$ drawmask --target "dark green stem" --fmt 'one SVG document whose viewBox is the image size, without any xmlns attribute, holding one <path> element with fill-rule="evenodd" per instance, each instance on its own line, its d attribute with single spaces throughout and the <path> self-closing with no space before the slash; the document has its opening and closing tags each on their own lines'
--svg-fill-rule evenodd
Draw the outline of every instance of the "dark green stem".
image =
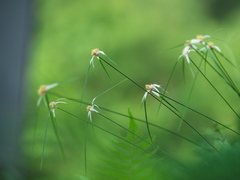
<svg viewBox="0 0 240 180">
<path fill-rule="evenodd" d="M 144 106 L 144 110 L 146 123 L 148 132 L 151 142 L 153 142 L 150 130 L 149 125 L 147 112 L 147 108 L 146 99 L 143 100 Z"/>
<path fill-rule="evenodd" d="M 228 102 L 216 88 L 204 74 L 197 66 L 192 60 L 191 61 L 201 74 L 211 86 L 217 93 L 224 101 L 236 115 L 240 120 L 240 117 L 237 113 Z"/>
<path fill-rule="evenodd" d="M 202 138 L 214 149 L 218 152 L 218 151 L 204 136 L 200 133 L 189 123 L 178 114 L 165 104 L 162 102 L 165 107 L 166 107 L 173 113 L 178 117 L 181 119 L 191 128 Z M 128 79 L 137 86 L 141 89 L 145 91 L 146 93 L 146 90 L 141 86 L 130 78 L 116 68 L 102 58 L 100 56 L 101 61 L 102 60 L 111 67 L 122 75 Z M 160 100 L 151 93 L 149 93 L 150 95 L 160 102 Z"/>
<path fill-rule="evenodd" d="M 222 67 L 222 72 L 224 73 L 228 81 L 228 83 L 237 94 L 239 97 L 240 95 L 240 93 L 238 89 L 228 73 L 227 72 L 226 70 L 220 61 L 216 54 L 214 50 L 212 50 L 213 53 L 216 59 L 220 65 L 221 69 Z"/>
</svg>

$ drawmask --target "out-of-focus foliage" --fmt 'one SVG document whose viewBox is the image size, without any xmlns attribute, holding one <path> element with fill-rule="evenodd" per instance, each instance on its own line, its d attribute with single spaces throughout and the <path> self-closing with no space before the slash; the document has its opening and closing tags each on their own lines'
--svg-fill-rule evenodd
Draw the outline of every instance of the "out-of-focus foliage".
<svg viewBox="0 0 240 180">
<path fill-rule="evenodd" d="M 84 158 L 85 124 L 74 118 L 56 109 L 56 115 L 61 139 L 66 152 L 66 164 L 63 159 L 51 126 L 49 128 L 47 136 L 43 169 L 39 170 L 44 135 L 48 113 L 43 104 L 37 109 L 36 104 L 38 96 L 36 92 L 40 85 L 64 81 L 73 78 L 79 78 L 75 81 L 64 82 L 51 91 L 66 95 L 64 96 L 80 99 L 82 94 L 87 71 L 91 56 L 91 49 L 98 48 L 105 52 L 110 58 L 116 62 L 119 69 L 144 87 L 145 84 L 156 83 L 165 87 L 174 65 L 182 51 L 184 42 L 200 34 L 204 35 L 209 34 L 214 42 L 235 65 L 239 65 L 238 60 L 240 56 L 239 50 L 240 28 L 238 21 L 240 17 L 239 7 L 228 10 L 228 14 L 220 21 L 209 13 L 211 3 L 204 1 L 175 0 L 171 1 L 147 0 L 124 0 L 120 1 L 100 0 L 81 0 L 77 1 L 55 0 L 41 0 L 36 2 L 36 19 L 31 47 L 30 60 L 27 73 L 28 91 L 28 98 L 26 110 L 26 125 L 23 137 L 23 148 L 29 160 L 26 164 L 32 174 L 32 179 L 56 179 L 73 177 L 77 178 L 84 175 Z M 197 82 L 188 106 L 192 107 L 232 128 L 238 124 L 238 120 L 228 107 L 222 101 L 201 76 Z M 127 108 L 130 107 L 136 116 L 144 119 L 143 107 L 141 105 L 141 100 L 144 92 L 129 82 L 125 82 L 116 88 L 103 95 L 97 99 L 98 105 L 127 115 Z M 106 75 L 100 64 L 95 60 L 95 69 L 91 69 L 85 93 L 84 100 L 90 103 L 92 99 L 117 83 L 124 78 L 107 66 L 111 79 Z M 103 163 L 99 158 L 105 155 L 114 138 L 99 130 L 94 130 L 88 127 L 88 170 L 91 177 L 95 178 L 96 167 Z M 190 150 L 196 147 L 177 137 L 153 127 L 152 132 L 156 137 L 156 143 L 164 148 L 168 152 L 185 161 L 195 161 Z M 186 74 L 186 80 L 183 79 L 180 63 L 175 72 L 168 89 L 169 96 L 185 104 L 189 95 L 193 80 L 190 70 Z M 176 133 L 180 120 L 164 107 L 157 113 L 159 104 L 148 99 L 149 121 L 172 130 Z M 186 111 L 185 118 L 205 135 L 213 139 L 212 133 L 214 124 L 192 112 Z M 231 89 L 213 73 L 207 68 L 207 74 L 219 89 L 234 107 L 238 107 L 237 97 Z M 77 115 L 80 114 L 87 119 L 87 113 L 84 105 L 74 104 L 67 100 L 68 105 L 59 106 Z M 119 128 L 107 122 L 95 114 L 92 121 L 97 124 L 120 133 Z M 183 124 L 181 134 L 191 139 L 200 140 L 189 127 Z M 128 120 L 109 114 L 114 119 L 124 125 L 128 125 Z M 230 72 L 234 80 L 239 83 L 238 70 Z M 35 119 L 38 119 L 37 127 L 34 134 Z M 138 127 L 145 131 L 145 124 Z M 56 99 L 51 97 L 50 101 L 55 101 Z M 185 108 L 178 107 L 182 112 Z M 32 141 L 35 145 L 32 151 Z M 217 3 L 215 9 L 219 9 Z"/>
</svg>

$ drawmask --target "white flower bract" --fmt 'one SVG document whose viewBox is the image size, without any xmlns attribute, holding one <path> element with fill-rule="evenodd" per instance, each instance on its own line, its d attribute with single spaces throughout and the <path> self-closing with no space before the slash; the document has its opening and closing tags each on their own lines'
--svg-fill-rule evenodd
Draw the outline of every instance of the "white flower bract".
<svg viewBox="0 0 240 180">
<path fill-rule="evenodd" d="M 96 98 L 95 97 L 92 101 L 92 104 L 86 107 L 88 108 L 86 108 L 88 112 L 88 117 L 92 123 L 92 112 L 100 113 L 95 109 L 96 108 L 94 107 L 99 108 L 95 103 L 94 105 L 94 102 Z"/>
<path fill-rule="evenodd" d="M 185 57 L 188 63 L 190 63 L 189 53 L 192 51 L 195 51 L 193 49 L 189 49 L 193 46 L 190 45 L 192 44 L 187 44 L 189 45 L 186 45 L 182 52 L 182 53 L 179 57 L 178 59 L 182 58 L 180 57 Z M 194 45 L 193 47 L 196 48 Z"/>
<path fill-rule="evenodd" d="M 204 47 L 201 49 L 199 50 L 201 51 L 209 49 L 215 49 L 219 52 L 221 52 L 220 48 L 218 46 L 214 45 L 214 43 L 213 42 L 209 42 L 206 47 Z"/>
<path fill-rule="evenodd" d="M 57 104 L 62 103 L 63 104 L 67 104 L 67 103 L 63 101 L 59 101 L 66 98 L 61 98 L 53 102 L 50 102 L 49 104 L 49 108 L 50 106 L 51 112 L 52 112 L 54 117 L 56 117 L 55 110 L 56 107 L 57 109 Z"/>
<path fill-rule="evenodd" d="M 146 84 L 145 86 L 146 92 L 145 92 L 143 97 L 142 100 L 142 101 L 146 100 L 148 93 L 152 92 L 153 94 L 159 97 L 160 96 L 160 92 L 159 89 L 161 89 L 165 91 L 160 85 L 156 84 Z"/>
<path fill-rule="evenodd" d="M 58 83 L 52 83 L 54 84 L 46 85 L 41 85 L 38 90 L 38 93 L 40 96 L 37 102 L 37 106 L 39 106 L 41 102 L 41 101 L 43 98 L 46 106 L 46 102 L 44 97 L 45 97 L 46 92 L 50 89 L 54 88 L 54 87 L 58 86 Z"/>
<path fill-rule="evenodd" d="M 93 67 L 94 69 L 94 58 L 95 56 L 98 60 L 99 59 L 99 55 L 101 54 L 106 55 L 103 51 L 100 51 L 100 50 L 96 48 L 97 49 L 93 49 L 91 55 L 92 53 L 92 59 L 91 57 L 90 63 Z"/>
<path fill-rule="evenodd" d="M 194 39 L 190 40 L 190 44 L 205 44 L 204 40 L 205 38 L 209 38 L 212 36 L 208 35 L 203 35 L 205 36 L 201 35 L 199 35 L 195 38 L 197 39 Z"/>
</svg>

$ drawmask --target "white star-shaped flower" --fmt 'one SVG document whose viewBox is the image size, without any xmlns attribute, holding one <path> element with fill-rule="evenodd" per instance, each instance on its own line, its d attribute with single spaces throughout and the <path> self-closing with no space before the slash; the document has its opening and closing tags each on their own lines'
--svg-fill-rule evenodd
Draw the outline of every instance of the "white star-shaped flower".
<svg viewBox="0 0 240 180">
<path fill-rule="evenodd" d="M 56 107 L 57 109 L 57 104 L 61 103 L 66 104 L 68 103 L 61 101 L 59 101 L 66 98 L 61 98 L 53 102 L 50 102 L 49 106 L 51 110 L 51 112 L 52 112 L 54 117 L 56 117 L 55 110 Z"/>
<path fill-rule="evenodd" d="M 100 108 L 95 104 L 94 103 L 94 102 L 96 98 L 95 97 L 92 101 L 91 105 L 87 106 L 87 108 L 86 108 L 88 112 L 88 117 L 92 123 L 92 112 L 100 113 L 95 109 L 95 107 Z"/>
<path fill-rule="evenodd" d="M 189 53 L 192 51 L 193 51 L 195 50 L 189 48 L 193 48 L 192 47 L 196 49 L 197 48 L 193 45 L 189 43 L 187 43 L 186 45 L 185 43 L 185 47 L 182 52 L 182 53 L 179 57 L 178 59 L 182 58 L 180 57 L 185 57 L 188 63 L 190 63 Z"/>
<path fill-rule="evenodd" d="M 162 89 L 164 91 L 166 90 L 162 88 L 160 85 L 156 84 L 146 84 L 145 86 L 146 92 L 145 92 L 143 97 L 142 100 L 142 101 L 146 100 L 148 93 L 152 92 L 154 94 L 159 97 L 160 96 L 160 92 L 159 89 Z"/>
<path fill-rule="evenodd" d="M 100 51 L 100 50 L 96 48 L 97 49 L 93 49 L 91 53 L 92 55 L 92 59 L 91 57 L 90 63 L 93 67 L 94 69 L 94 58 L 95 56 L 98 60 L 99 59 L 99 55 L 101 54 L 106 55 L 103 51 Z"/>
<path fill-rule="evenodd" d="M 46 85 L 41 85 L 39 89 L 38 88 L 38 93 L 40 96 L 37 102 L 37 106 L 39 106 L 41 102 L 41 101 L 43 98 L 46 106 L 46 101 L 44 97 L 45 97 L 46 92 L 50 89 L 54 88 L 54 87 L 58 86 L 58 83 L 52 83 L 54 84 Z"/>
<path fill-rule="evenodd" d="M 214 43 L 213 42 L 209 42 L 205 48 L 204 46 L 201 50 L 200 48 L 200 51 L 208 49 L 215 49 L 219 52 L 221 52 L 220 48 L 218 46 L 214 45 Z"/>
<path fill-rule="evenodd" d="M 201 35 L 199 35 L 195 38 L 197 39 L 194 39 L 190 40 L 190 44 L 205 44 L 204 40 L 205 38 L 209 38 L 212 36 L 208 35 L 203 35 L 205 36 Z"/>
</svg>

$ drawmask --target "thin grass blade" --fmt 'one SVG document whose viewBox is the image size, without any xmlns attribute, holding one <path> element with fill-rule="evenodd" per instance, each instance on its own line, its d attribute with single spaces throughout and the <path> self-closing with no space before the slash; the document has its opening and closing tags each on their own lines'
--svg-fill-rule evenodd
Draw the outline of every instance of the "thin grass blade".
<svg viewBox="0 0 240 180">
<path fill-rule="evenodd" d="M 86 76 L 83 89 L 81 97 L 81 101 L 83 101 L 85 90 L 86 92 L 87 83 L 90 72 L 91 64 L 89 64 Z M 81 107 L 81 102 L 80 105 Z"/>
<path fill-rule="evenodd" d="M 147 128 L 147 129 L 151 142 L 153 142 L 153 141 L 150 130 L 148 120 L 147 110 L 146 99 L 143 99 L 144 111 L 145 117 Z"/>
<path fill-rule="evenodd" d="M 46 128 L 45 129 L 44 138 L 43 145 L 41 158 L 40 169 L 42 170 L 44 158 L 45 152 L 46 140 L 48 128 L 50 119 L 50 112 L 47 119 Z"/>
<path fill-rule="evenodd" d="M 64 161 L 66 162 L 65 154 L 64 151 L 60 138 L 58 131 L 55 117 L 54 117 L 52 112 L 49 106 L 48 107 L 50 113 L 50 117 L 53 127 L 55 135 L 57 139 L 58 145 L 59 143 L 60 150 L 62 154 Z M 49 102 L 47 94 L 45 95 L 47 103 L 49 104 Z"/>
<path fill-rule="evenodd" d="M 99 59 L 100 61 L 100 63 L 105 72 L 109 78 L 110 80 L 110 76 L 104 65 L 105 64 L 103 64 L 101 59 Z"/>
</svg>

